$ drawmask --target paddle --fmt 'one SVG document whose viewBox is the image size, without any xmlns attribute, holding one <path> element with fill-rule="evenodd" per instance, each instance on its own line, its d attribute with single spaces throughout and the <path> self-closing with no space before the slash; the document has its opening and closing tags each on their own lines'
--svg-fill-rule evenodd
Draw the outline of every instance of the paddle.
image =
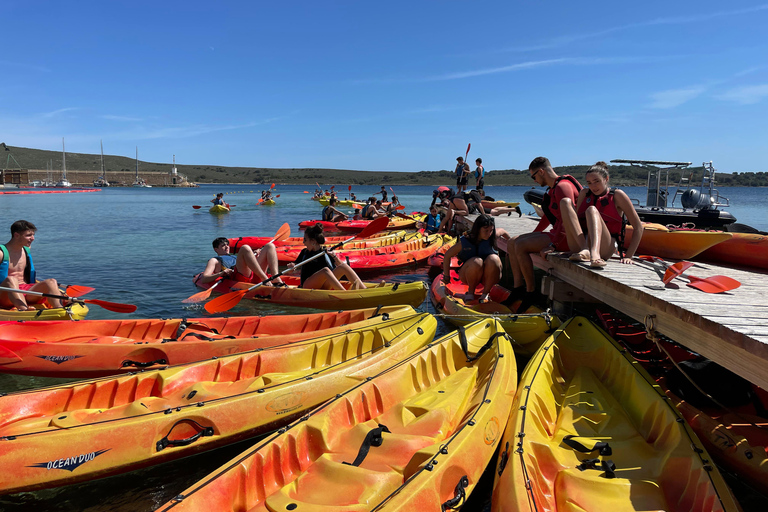
<svg viewBox="0 0 768 512">
<path fill-rule="evenodd" d="M 25 290 L 3 287 L 0 286 L 0 290 L 4 291 L 21 293 L 31 295 L 73 301 L 71 302 L 94 304 L 111 311 L 121 313 L 131 313 L 138 309 L 136 305 L 111 302 L 95 299 L 80 299 L 64 295 L 51 294 L 29 290 Z"/>
<path fill-rule="evenodd" d="M 676 277 L 688 280 L 688 286 L 698 289 L 707 293 L 720 293 L 732 290 L 738 288 L 741 284 L 738 280 L 722 275 L 711 276 L 706 278 L 699 277 L 688 274 L 683 275 L 684 271 L 695 264 L 685 261 L 681 261 L 671 265 L 667 265 L 665 261 L 660 258 L 652 256 L 637 256 L 636 258 L 642 263 L 647 263 L 653 270 L 657 271 L 665 285 L 672 281 Z M 661 270 L 652 262 L 657 262 L 666 268 L 663 276 Z"/>
<path fill-rule="evenodd" d="M 65 295 L 72 297 L 80 297 L 95 290 L 95 288 L 85 286 L 75 285 L 66 286 Z"/>
<path fill-rule="evenodd" d="M 356 235 L 348 239 L 338 243 L 329 249 L 321 252 L 287 270 L 281 272 L 244 290 L 237 290 L 220 296 L 205 304 L 205 308 L 208 313 L 218 313 L 230 310 L 240 302 L 247 293 L 289 272 L 291 272 L 305 264 L 319 257 L 323 256 L 326 252 L 334 250 L 346 243 L 358 238 L 365 238 L 380 231 L 386 227 L 388 223 L 388 218 L 382 217 L 371 222 L 362 230 Z"/>
<path fill-rule="evenodd" d="M 182 303 L 197 303 L 206 300 L 211 294 L 214 288 L 216 288 L 224 280 L 221 276 L 214 285 L 206 290 L 197 293 L 183 300 Z M 284 223 L 278 230 L 272 240 L 266 244 L 284 240 L 290 237 L 290 227 L 288 223 Z"/>
</svg>

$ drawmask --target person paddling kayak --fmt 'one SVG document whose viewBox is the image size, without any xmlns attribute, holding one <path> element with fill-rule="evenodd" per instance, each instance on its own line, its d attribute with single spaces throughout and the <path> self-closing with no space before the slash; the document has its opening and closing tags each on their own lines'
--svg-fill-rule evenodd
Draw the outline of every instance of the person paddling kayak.
<svg viewBox="0 0 768 512">
<path fill-rule="evenodd" d="M 57 281 L 51 278 L 40 282 L 36 282 L 35 270 L 29 249 L 35 238 L 36 226 L 27 220 L 18 220 L 11 225 L 10 229 L 12 237 L 5 245 L 0 245 L 0 251 L 2 251 L 2 260 L 0 264 L 0 286 L 11 288 L 54 294 L 60 293 Z M 15 292 L 0 291 L 0 307 L 7 308 L 15 308 L 19 311 L 25 311 L 37 309 L 30 305 L 46 300 L 46 298 Z M 48 298 L 48 303 L 54 308 L 59 308 L 63 305 L 59 299 Z"/>
</svg>

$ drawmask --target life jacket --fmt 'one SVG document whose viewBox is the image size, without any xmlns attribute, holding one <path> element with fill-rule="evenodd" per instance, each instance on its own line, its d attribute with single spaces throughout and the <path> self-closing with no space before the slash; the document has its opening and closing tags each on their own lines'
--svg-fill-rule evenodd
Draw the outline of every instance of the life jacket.
<svg viewBox="0 0 768 512">
<path fill-rule="evenodd" d="M 374 205 L 368 204 L 363 209 L 361 213 L 363 219 L 371 220 L 374 219 L 374 213 L 376 209 Z"/>
<path fill-rule="evenodd" d="M 321 217 L 323 221 L 331 221 L 333 216 L 333 211 L 332 211 L 330 206 L 327 206 L 323 208 L 322 213 L 322 217 Z"/>
<path fill-rule="evenodd" d="M 457 255 L 457 257 L 460 261 L 465 262 L 471 258 L 475 257 L 479 257 L 484 260 L 484 259 L 492 254 L 498 254 L 498 253 L 489 240 L 481 240 L 478 244 L 474 244 L 468 237 L 462 236 L 460 238 L 461 250 Z"/>
<path fill-rule="evenodd" d="M 32 284 L 36 282 L 36 274 L 29 248 L 25 246 L 24 249 L 26 256 L 26 265 L 24 273 L 24 279 L 27 284 Z M 2 260 L 0 263 L 0 282 L 4 281 L 8 276 L 10 261 L 8 250 L 5 245 L 0 244 L 0 249 L 2 252 Z"/>
<path fill-rule="evenodd" d="M 606 225 L 610 234 L 616 237 L 621 233 L 624 222 L 623 216 L 619 213 L 615 203 L 614 195 L 615 189 L 612 188 L 610 191 L 602 196 L 596 196 L 590 191 L 586 192 L 586 196 L 577 213 L 579 220 L 586 219 L 586 211 L 588 207 L 595 206 Z"/>
<path fill-rule="evenodd" d="M 435 231 L 438 229 L 442 219 L 439 213 L 435 217 L 430 214 L 426 215 L 426 226 L 427 230 L 431 231 Z"/>
<path fill-rule="evenodd" d="M 484 167 L 480 167 L 480 166 L 476 168 L 475 173 L 476 178 L 483 178 L 484 176 Z"/>
<path fill-rule="evenodd" d="M 541 209 L 549 221 L 554 226 L 559 218 L 551 211 L 550 206 L 551 199 L 554 194 L 554 189 L 561 180 L 565 179 L 571 182 L 578 192 L 583 188 L 576 178 L 571 175 L 563 175 L 555 179 L 555 183 L 553 187 L 548 188 L 542 199 Z M 559 205 L 554 208 L 559 208 Z"/>
</svg>

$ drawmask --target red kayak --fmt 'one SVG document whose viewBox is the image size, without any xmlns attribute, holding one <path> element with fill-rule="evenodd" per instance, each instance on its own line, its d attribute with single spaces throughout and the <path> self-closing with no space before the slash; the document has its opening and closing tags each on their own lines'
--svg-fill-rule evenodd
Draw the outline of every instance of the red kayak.
<svg viewBox="0 0 768 512">
<path fill-rule="evenodd" d="M 340 232 L 341 230 L 337 227 L 337 223 L 327 221 L 317 220 L 307 220 L 299 223 L 299 229 L 305 229 L 311 227 L 317 224 L 321 224 L 323 227 L 325 232 Z"/>
<path fill-rule="evenodd" d="M 371 220 L 349 220 L 336 223 L 336 229 L 342 231 L 353 232 L 357 232 L 361 231 L 371 223 Z M 395 229 L 405 229 L 414 227 L 416 223 L 416 219 L 407 219 L 397 217 L 390 219 L 389 224 L 384 229 L 390 230 Z"/>
<path fill-rule="evenodd" d="M 359 239 L 349 244 L 356 244 L 356 247 L 375 247 L 397 242 L 390 242 L 390 239 L 398 239 L 399 243 L 406 234 L 406 230 L 386 233 L 378 233 L 364 239 Z M 258 249 L 264 246 L 267 242 L 273 241 L 273 237 L 263 237 L 250 236 L 246 237 L 228 238 L 232 253 L 234 253 L 240 248 L 247 245 L 253 249 Z M 282 241 L 274 241 L 273 244 L 277 247 L 293 247 L 298 246 L 303 249 L 303 237 L 290 237 Z M 326 245 L 330 245 L 345 241 L 349 239 L 349 235 L 325 236 Z"/>
</svg>

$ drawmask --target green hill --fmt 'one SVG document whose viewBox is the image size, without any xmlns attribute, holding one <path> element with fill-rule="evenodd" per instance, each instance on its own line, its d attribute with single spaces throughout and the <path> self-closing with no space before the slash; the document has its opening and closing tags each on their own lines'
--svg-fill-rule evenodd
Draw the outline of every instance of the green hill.
<svg viewBox="0 0 768 512">
<path fill-rule="evenodd" d="M 296 184 L 333 183 L 341 185 L 430 185 L 455 183 L 454 170 L 439 170 L 412 172 L 391 172 L 310 168 L 281 169 L 254 167 L 229 167 L 210 165 L 177 165 L 178 170 L 192 181 L 199 183 L 267 183 Z M 23 169 L 36 170 L 45 170 L 49 167 L 56 171 L 61 169 L 62 152 L 7 146 L 8 151 L 0 151 L 3 168 L 16 168 L 16 161 Z M 487 171 L 485 181 L 487 185 L 530 185 L 531 181 L 527 170 L 504 169 Z M 647 171 L 641 168 L 626 166 L 611 166 L 611 182 L 618 186 L 646 185 Z M 768 174 L 764 172 L 754 173 L 736 173 L 729 174 L 718 173 L 718 186 L 768 186 Z M 67 170 L 100 171 L 100 154 L 68 153 L 66 154 Z M 128 157 L 104 155 L 106 172 L 134 172 L 136 167 L 135 159 Z M 157 172 L 169 173 L 173 164 L 148 162 L 139 160 L 140 173 Z M 571 165 L 555 168 L 559 174 L 571 174 L 582 180 L 588 165 Z M 700 182 L 702 167 L 697 167 L 693 179 L 694 183 Z M 677 175 L 670 172 L 670 185 L 676 184 Z M 9 153 L 14 159 L 8 158 Z"/>
</svg>

